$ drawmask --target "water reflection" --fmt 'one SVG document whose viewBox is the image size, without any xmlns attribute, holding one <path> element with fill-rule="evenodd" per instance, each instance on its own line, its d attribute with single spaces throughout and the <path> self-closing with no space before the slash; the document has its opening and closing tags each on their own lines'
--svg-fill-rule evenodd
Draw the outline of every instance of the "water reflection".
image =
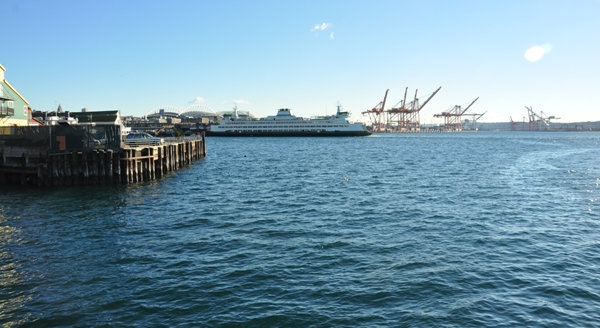
<svg viewBox="0 0 600 328">
<path fill-rule="evenodd" d="M 64 324 L 69 325 L 77 320 L 77 313 L 95 303 L 110 303 L 115 294 L 105 292 L 125 289 L 120 283 L 127 281 L 128 277 L 122 277 L 120 259 L 126 257 L 127 250 L 121 247 L 127 241 L 122 239 L 122 231 L 127 228 L 129 216 L 127 204 L 138 202 L 124 186 L 96 186 L 92 187 L 78 187 L 49 190 L 22 190 L 0 191 L 2 201 L 0 205 L 0 292 L 0 320 L 4 327 L 20 326 L 25 323 L 50 324 L 47 320 L 58 317 L 66 318 Z M 101 309 L 92 309 L 95 313 Z"/>
<path fill-rule="evenodd" d="M 20 240 L 20 230 L 7 224 L 7 220 L 3 213 L 1 213 L 2 209 L 0 209 L 0 290 L 2 290 L 4 295 L 0 300 L 0 322 L 4 322 L 3 327 L 14 327 L 28 322 L 31 315 L 27 313 L 16 316 L 14 314 L 22 311 L 25 305 L 32 298 L 22 289 L 25 283 L 25 279 L 20 271 L 20 265 L 10 251 L 11 246 L 18 244 Z"/>
</svg>

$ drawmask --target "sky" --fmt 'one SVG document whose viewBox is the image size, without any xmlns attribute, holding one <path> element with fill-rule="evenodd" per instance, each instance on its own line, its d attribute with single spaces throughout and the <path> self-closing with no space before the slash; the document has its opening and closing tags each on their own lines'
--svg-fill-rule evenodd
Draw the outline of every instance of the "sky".
<svg viewBox="0 0 600 328">
<path fill-rule="evenodd" d="M 559 122 L 600 121 L 600 103 L 597 91 L 600 86 L 600 0 L 498 0 L 414 1 L 358 0 L 330 1 L 292 0 L 188 1 L 0 0 L 2 23 L 0 62 L 6 69 L 5 78 L 38 110 L 54 110 L 60 105 L 65 110 L 120 110 L 123 115 L 143 116 L 160 108 L 182 109 L 191 106 L 219 112 L 231 109 L 234 105 L 259 117 L 275 114 L 278 108 L 290 108 L 294 115 L 306 117 L 334 113 L 338 103 L 352 113 L 352 120 L 369 121 L 361 113 L 379 104 L 388 88 L 387 108 L 395 105 L 403 98 L 405 87 L 412 98 L 416 89 L 422 102 L 441 85 L 440 90 L 421 111 L 421 123 L 443 123 L 434 114 L 449 110 L 456 105 L 465 107 L 479 96 L 469 113 L 486 113 L 479 122 L 522 121 L 529 105 L 537 112 L 560 117 Z"/>
</svg>

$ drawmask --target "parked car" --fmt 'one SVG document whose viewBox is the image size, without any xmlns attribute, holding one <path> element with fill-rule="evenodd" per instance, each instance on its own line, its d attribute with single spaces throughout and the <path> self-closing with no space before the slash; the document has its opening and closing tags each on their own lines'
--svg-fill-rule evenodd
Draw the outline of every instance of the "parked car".
<svg viewBox="0 0 600 328">
<path fill-rule="evenodd" d="M 125 138 L 125 144 L 130 146 L 155 145 L 160 145 L 164 143 L 164 139 L 162 138 L 155 137 L 145 132 L 130 132 Z"/>
</svg>

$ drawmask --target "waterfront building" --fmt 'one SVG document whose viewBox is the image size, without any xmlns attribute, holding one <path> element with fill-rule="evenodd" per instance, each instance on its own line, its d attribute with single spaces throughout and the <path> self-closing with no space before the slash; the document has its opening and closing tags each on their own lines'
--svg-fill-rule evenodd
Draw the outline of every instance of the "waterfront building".
<svg viewBox="0 0 600 328">
<path fill-rule="evenodd" d="M 79 124 L 110 125 L 115 125 L 119 126 L 123 125 L 123 122 L 119 110 L 95 111 L 89 111 L 85 108 L 80 112 L 70 112 L 70 116 L 76 118 Z"/>
<path fill-rule="evenodd" d="M 30 122 L 30 114 L 29 103 L 5 78 L 6 69 L 0 64 L 0 126 L 28 126 Z"/>
</svg>

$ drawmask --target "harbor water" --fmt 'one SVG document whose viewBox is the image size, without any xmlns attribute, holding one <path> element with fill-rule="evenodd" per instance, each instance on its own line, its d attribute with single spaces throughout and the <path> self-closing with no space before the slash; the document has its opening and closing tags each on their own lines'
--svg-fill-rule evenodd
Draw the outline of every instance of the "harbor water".
<svg viewBox="0 0 600 328">
<path fill-rule="evenodd" d="M 488 132 L 484 133 L 378 134 L 360 138 L 207 138 L 207 157 L 158 181 L 129 186 L 70 187 L 50 189 L 2 189 L 0 201 L 0 327 L 388 327 L 402 326 L 425 327 L 497 327 L 596 326 L 600 319 L 600 133 Z"/>
</svg>

